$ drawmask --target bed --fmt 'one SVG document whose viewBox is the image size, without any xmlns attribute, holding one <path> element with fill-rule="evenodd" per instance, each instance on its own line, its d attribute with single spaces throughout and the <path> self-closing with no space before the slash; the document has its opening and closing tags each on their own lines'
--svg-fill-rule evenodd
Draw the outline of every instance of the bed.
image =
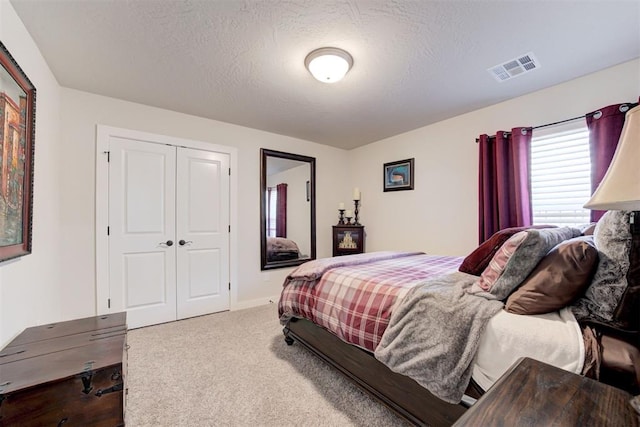
<svg viewBox="0 0 640 427">
<path fill-rule="evenodd" d="M 267 262 L 274 262 L 291 260 L 300 258 L 300 251 L 295 241 L 281 237 L 268 237 L 266 242 Z"/>
<path fill-rule="evenodd" d="M 629 272 L 628 253 L 630 242 L 628 216 L 611 214 L 597 225 L 598 236 L 583 237 L 584 228 L 511 229 L 498 233 L 465 258 L 436 256 L 411 252 L 379 252 L 316 260 L 302 265 L 286 278 L 279 304 L 279 314 L 287 344 L 300 343 L 333 366 L 414 425 L 451 425 L 519 357 L 532 357 L 575 373 L 588 375 L 636 393 L 640 382 L 640 358 L 636 331 L 622 328 L 599 307 L 603 274 L 600 270 L 620 262 L 627 255 L 627 264 L 616 270 L 618 275 Z M 619 301 L 625 291 L 626 281 L 622 284 L 607 283 Z M 536 299 L 535 292 L 541 292 L 540 286 L 559 288 L 562 292 L 542 290 L 548 294 Z M 556 270 L 562 262 L 569 263 L 562 275 Z M 602 242 L 613 234 L 617 246 Z M 558 280 L 570 281 L 571 286 L 559 286 Z M 604 274 L 605 282 L 611 282 L 611 272 Z"/>
</svg>

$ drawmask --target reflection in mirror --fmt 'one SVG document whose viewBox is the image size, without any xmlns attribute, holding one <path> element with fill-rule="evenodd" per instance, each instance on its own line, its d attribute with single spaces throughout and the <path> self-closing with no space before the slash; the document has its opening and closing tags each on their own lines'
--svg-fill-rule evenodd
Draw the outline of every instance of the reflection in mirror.
<svg viewBox="0 0 640 427">
<path fill-rule="evenodd" d="M 315 158 L 261 148 L 261 270 L 295 266 L 316 258 L 315 207 Z"/>
</svg>

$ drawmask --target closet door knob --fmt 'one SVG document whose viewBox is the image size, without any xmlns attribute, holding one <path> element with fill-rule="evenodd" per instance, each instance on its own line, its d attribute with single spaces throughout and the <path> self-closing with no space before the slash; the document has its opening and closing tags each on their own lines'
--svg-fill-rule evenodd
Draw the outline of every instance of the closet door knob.
<svg viewBox="0 0 640 427">
<path fill-rule="evenodd" d="M 172 246 L 175 243 L 171 240 L 167 240 L 166 242 L 160 242 L 161 247 L 163 245 L 164 245 L 168 247 Z"/>
<path fill-rule="evenodd" d="M 192 241 L 186 241 L 181 239 L 178 243 L 179 243 L 180 246 L 182 246 L 193 243 Z"/>
</svg>

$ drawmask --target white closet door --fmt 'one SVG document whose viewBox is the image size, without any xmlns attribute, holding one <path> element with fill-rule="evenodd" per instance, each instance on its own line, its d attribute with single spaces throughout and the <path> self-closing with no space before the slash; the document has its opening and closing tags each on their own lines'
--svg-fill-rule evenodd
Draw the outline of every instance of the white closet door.
<svg viewBox="0 0 640 427">
<path fill-rule="evenodd" d="M 145 142 L 137 140 L 111 136 L 109 142 L 110 158 L 109 179 L 109 281 L 111 305 L 127 311 L 128 326 L 132 328 L 169 321 L 176 319 L 176 296 L 175 191 L 176 178 L 175 167 L 175 147 Z"/>
<path fill-rule="evenodd" d="M 229 155 L 178 147 L 177 160 L 177 201 L 176 205 L 177 225 L 177 318 L 180 319 L 229 309 Z"/>
</svg>

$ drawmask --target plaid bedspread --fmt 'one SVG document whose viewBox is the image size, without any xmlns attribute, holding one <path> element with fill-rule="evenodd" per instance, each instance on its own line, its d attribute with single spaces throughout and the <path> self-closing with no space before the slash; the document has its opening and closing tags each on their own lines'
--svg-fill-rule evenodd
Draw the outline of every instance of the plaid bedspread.
<svg viewBox="0 0 640 427">
<path fill-rule="evenodd" d="M 438 256 L 419 254 L 350 265 L 341 266 L 327 270 L 319 279 L 312 280 L 287 278 L 279 301 L 279 310 L 280 320 L 284 324 L 293 317 L 306 318 L 330 331 L 343 340 L 372 352 L 374 351 L 387 327 L 393 310 L 411 288 L 427 278 L 440 275 L 456 270 L 462 261 L 462 257 Z"/>
</svg>

